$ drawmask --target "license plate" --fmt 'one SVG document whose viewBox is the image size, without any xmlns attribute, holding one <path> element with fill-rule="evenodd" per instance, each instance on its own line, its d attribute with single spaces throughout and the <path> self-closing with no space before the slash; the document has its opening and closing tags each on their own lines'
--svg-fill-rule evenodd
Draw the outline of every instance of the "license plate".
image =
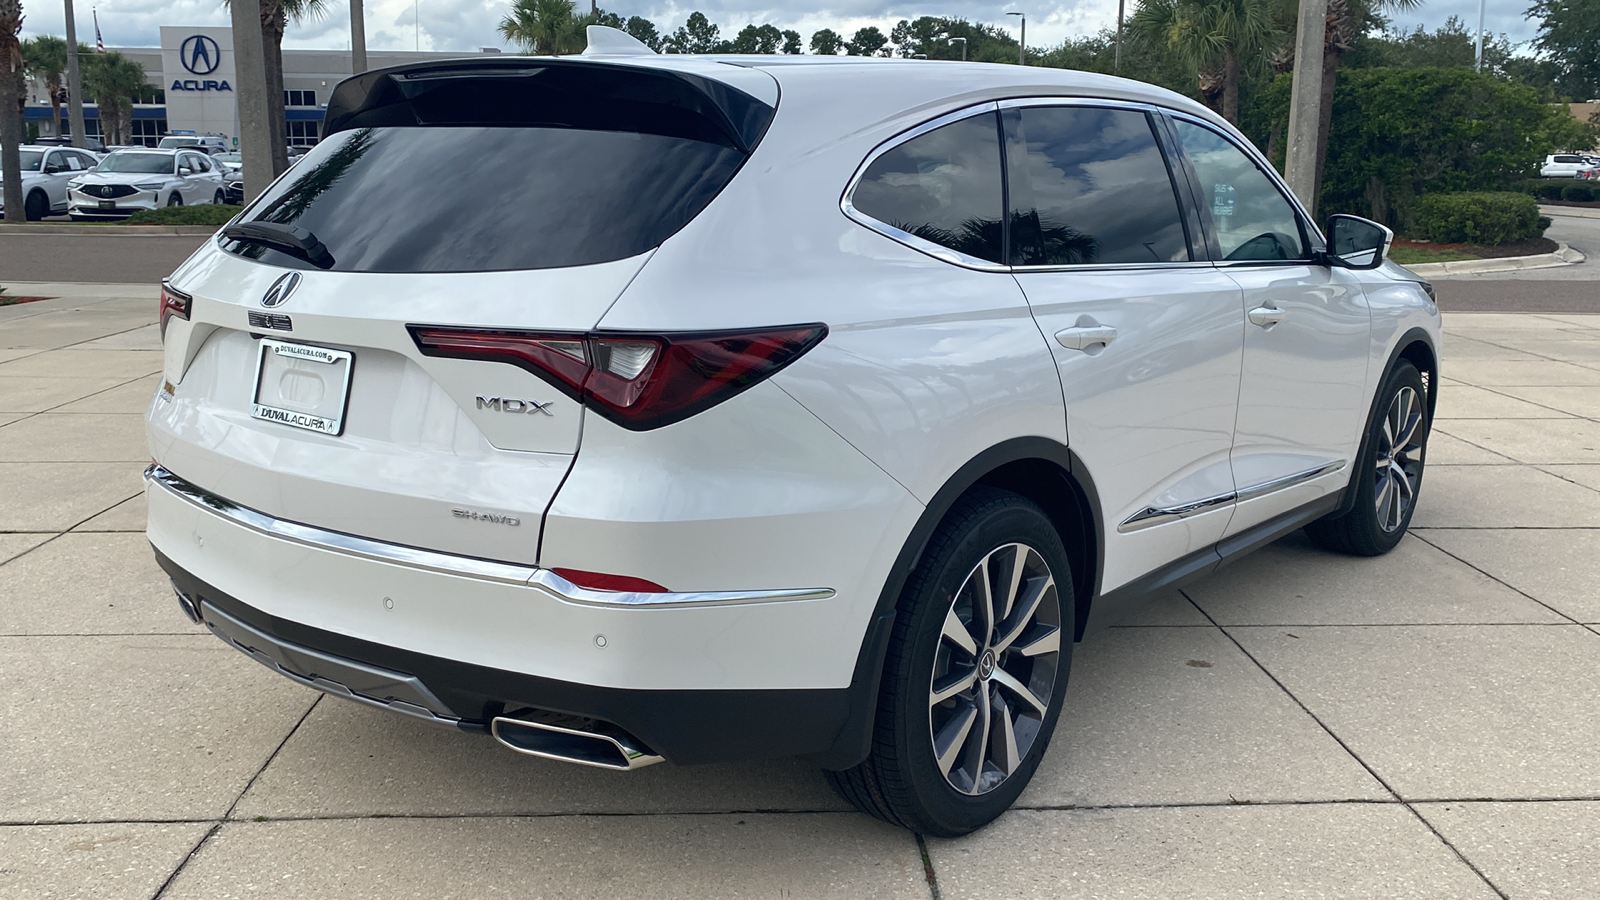
<svg viewBox="0 0 1600 900">
<path fill-rule="evenodd" d="M 102 209 L 116 209 L 116 204 L 114 200 L 98 200 L 98 207 Z"/>
<path fill-rule="evenodd" d="M 353 354 L 346 351 L 261 338 L 251 410 L 251 417 L 330 435 L 341 434 L 353 364 Z"/>
</svg>

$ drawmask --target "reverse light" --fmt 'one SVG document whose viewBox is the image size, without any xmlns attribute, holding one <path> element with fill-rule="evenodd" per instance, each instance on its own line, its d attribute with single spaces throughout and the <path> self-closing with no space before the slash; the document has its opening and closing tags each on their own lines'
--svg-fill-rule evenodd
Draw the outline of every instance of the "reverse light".
<svg viewBox="0 0 1600 900">
<path fill-rule="evenodd" d="M 616 592 L 649 593 L 669 593 L 668 589 L 653 582 L 640 578 L 563 568 L 554 568 L 550 570 L 578 587 L 594 590 Z"/>
<path fill-rule="evenodd" d="M 164 282 L 161 287 L 159 312 L 160 336 L 164 339 L 168 321 L 172 317 L 189 320 L 193 297 L 175 290 Z"/>
<path fill-rule="evenodd" d="M 825 324 L 805 324 L 753 331 L 652 334 L 598 332 L 582 335 L 515 331 L 409 326 L 421 353 L 428 356 L 505 362 L 527 370 L 616 424 L 634 431 L 650 430 L 683 420 L 732 397 L 778 372 L 820 342 L 828 334 Z"/>
</svg>

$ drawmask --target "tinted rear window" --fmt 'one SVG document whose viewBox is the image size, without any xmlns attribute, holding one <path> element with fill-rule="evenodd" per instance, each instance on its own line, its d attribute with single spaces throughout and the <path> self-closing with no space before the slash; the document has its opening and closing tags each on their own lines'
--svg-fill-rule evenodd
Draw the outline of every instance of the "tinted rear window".
<svg viewBox="0 0 1600 900">
<path fill-rule="evenodd" d="M 451 272 L 564 267 L 614 261 L 652 249 L 685 225 L 727 184 L 743 161 L 745 154 L 725 144 L 635 131 L 473 125 L 469 126 L 380 126 L 340 132 L 324 140 L 254 204 L 244 219 L 290 224 L 310 230 L 329 250 L 337 272 Z M 278 265 L 307 267 L 300 259 L 259 245 L 225 242 L 226 249 Z"/>
</svg>

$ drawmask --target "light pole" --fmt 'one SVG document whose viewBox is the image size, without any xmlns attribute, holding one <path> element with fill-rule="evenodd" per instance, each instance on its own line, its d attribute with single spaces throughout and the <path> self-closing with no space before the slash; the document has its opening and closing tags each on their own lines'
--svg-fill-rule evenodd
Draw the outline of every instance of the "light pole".
<svg viewBox="0 0 1600 900">
<path fill-rule="evenodd" d="M 959 42 L 962 48 L 961 55 L 962 62 L 967 60 L 967 53 L 968 39 L 963 37 L 948 38 L 948 45 L 953 45 Z"/>
<path fill-rule="evenodd" d="M 73 0 L 65 0 L 65 29 L 67 34 L 68 92 L 69 119 L 72 145 L 81 148 L 86 147 L 86 124 L 84 118 L 82 100 L 82 80 L 76 40 Z M 59 132 L 60 123 L 54 124 Z"/>
<path fill-rule="evenodd" d="M 1486 0 L 1480 0 L 1480 14 L 1478 28 L 1476 38 L 1475 61 L 1475 70 L 1481 72 L 1482 69 L 1483 58 L 1485 15 Z"/>
<path fill-rule="evenodd" d="M 1120 72 L 1120 60 L 1123 46 L 1124 14 L 1125 0 L 1118 0 L 1118 9 L 1115 44 L 1114 63 L 1114 72 Z"/>
<path fill-rule="evenodd" d="M 363 0 L 350 0 L 351 28 L 352 74 L 360 74 L 366 71 L 367 63 L 366 42 L 364 28 L 364 7 Z"/>
<path fill-rule="evenodd" d="M 1018 62 L 1019 65 L 1025 65 L 1025 49 L 1026 17 L 1024 12 L 1014 11 L 1008 11 L 1007 16 L 1020 16 L 1020 28 Z"/>
</svg>

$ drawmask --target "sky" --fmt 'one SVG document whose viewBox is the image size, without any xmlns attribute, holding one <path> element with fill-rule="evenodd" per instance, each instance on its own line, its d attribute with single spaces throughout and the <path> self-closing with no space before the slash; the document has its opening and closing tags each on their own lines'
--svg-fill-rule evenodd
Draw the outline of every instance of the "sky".
<svg viewBox="0 0 1600 900">
<path fill-rule="evenodd" d="M 768 5 L 757 7 L 749 0 L 705 0 L 694 5 L 677 6 L 670 0 L 611 0 L 604 7 L 623 16 L 644 15 L 666 31 L 676 28 L 695 8 L 705 13 L 729 38 L 747 23 L 769 23 L 799 31 L 806 39 L 819 28 L 831 28 L 847 37 L 860 27 L 875 25 L 887 33 L 897 20 L 925 15 L 947 15 L 1014 28 L 1018 18 L 1005 15 L 1008 10 L 1026 11 L 1029 47 L 1047 47 L 1115 24 L 1118 0 L 1018 0 L 1010 4 L 981 0 L 901 0 L 755 0 Z M 369 48 L 463 51 L 502 45 L 495 28 L 509 7 L 509 0 L 366 0 L 366 28 Z M 157 47 L 160 25 L 229 25 L 229 17 L 221 0 L 103 0 L 74 6 L 79 41 L 94 45 L 92 10 L 98 10 L 101 30 L 107 47 Z M 328 0 L 330 14 L 319 20 L 289 27 L 284 46 L 307 49 L 345 49 L 349 42 L 348 7 L 339 0 Z M 1471 28 L 1477 23 L 1479 0 L 1425 0 L 1414 10 L 1392 15 L 1395 26 L 1409 30 L 1420 24 L 1430 30 L 1456 14 Z M 1534 26 L 1522 17 L 1530 0 L 1487 0 L 1486 29 L 1520 43 L 1534 37 Z M 64 34 L 62 2 L 24 0 L 24 37 L 38 33 Z"/>
</svg>

